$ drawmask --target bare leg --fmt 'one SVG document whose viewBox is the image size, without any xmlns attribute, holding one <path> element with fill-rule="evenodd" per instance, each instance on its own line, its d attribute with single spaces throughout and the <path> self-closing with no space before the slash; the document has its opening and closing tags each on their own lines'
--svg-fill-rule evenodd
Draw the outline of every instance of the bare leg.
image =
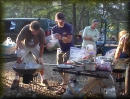
<svg viewBox="0 0 130 99">
<path fill-rule="evenodd" d="M 13 90 L 17 88 L 18 88 L 19 84 L 19 74 L 17 73 L 15 73 L 15 77 L 11 86 L 11 90 Z M 21 62 L 22 64 L 23 59 L 22 61 L 20 57 L 17 57 L 17 58 L 16 62 L 20 64 Z"/>
<path fill-rule="evenodd" d="M 50 89 L 49 85 L 45 77 L 44 70 L 44 69 L 43 67 L 40 71 L 41 83 L 43 83 L 48 87 L 46 88 Z M 37 63 L 38 64 L 39 64 L 38 59 L 35 59 Z"/>
<path fill-rule="evenodd" d="M 44 69 L 41 69 L 40 74 L 43 75 L 44 75 Z M 37 59 L 36 58 L 35 60 L 37 63 L 38 65 L 39 63 Z"/>
</svg>

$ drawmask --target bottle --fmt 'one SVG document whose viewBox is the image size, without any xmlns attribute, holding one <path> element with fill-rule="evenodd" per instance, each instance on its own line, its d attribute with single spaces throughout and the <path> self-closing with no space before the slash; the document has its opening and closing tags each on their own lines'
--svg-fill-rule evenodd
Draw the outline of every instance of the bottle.
<svg viewBox="0 0 130 99">
<path fill-rule="evenodd" d="M 70 86 L 73 88 L 75 86 L 76 80 L 76 76 L 74 75 L 73 74 L 69 80 Z M 67 93 L 72 95 L 73 94 L 69 88 L 70 87 L 66 86 L 66 91 Z"/>
<path fill-rule="evenodd" d="M 78 93 L 81 89 L 82 91 L 83 85 L 80 84 L 76 81 L 75 83 L 73 82 L 70 83 L 71 86 L 76 93 Z M 74 94 L 73 93 L 67 85 L 66 89 L 66 93 L 70 96 L 71 94 L 71 97 L 74 97 Z M 79 96 L 79 97 L 83 97 L 83 93 L 82 92 Z"/>
</svg>

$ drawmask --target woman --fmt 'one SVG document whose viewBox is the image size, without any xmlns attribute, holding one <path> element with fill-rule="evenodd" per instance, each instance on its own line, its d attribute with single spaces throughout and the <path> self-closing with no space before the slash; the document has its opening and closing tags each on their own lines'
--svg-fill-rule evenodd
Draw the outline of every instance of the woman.
<svg viewBox="0 0 130 99">
<path fill-rule="evenodd" d="M 119 42 L 118 46 L 116 50 L 115 56 L 115 60 L 113 61 L 117 62 L 117 59 L 120 58 L 128 58 L 124 60 L 126 61 L 123 62 L 128 63 L 130 63 L 130 34 L 125 30 L 124 30 L 120 32 L 119 35 Z M 130 95 L 130 84 L 129 86 L 130 80 L 130 73 L 129 75 L 130 71 L 130 67 L 129 65 L 126 69 L 125 76 L 125 95 Z"/>
<path fill-rule="evenodd" d="M 130 35 L 126 30 L 122 30 L 119 34 L 118 39 L 119 39 L 119 43 L 117 49 L 116 48 L 115 58 L 114 62 L 117 62 L 118 58 L 129 58 L 125 60 L 125 62 L 129 62 L 130 60 Z"/>
</svg>

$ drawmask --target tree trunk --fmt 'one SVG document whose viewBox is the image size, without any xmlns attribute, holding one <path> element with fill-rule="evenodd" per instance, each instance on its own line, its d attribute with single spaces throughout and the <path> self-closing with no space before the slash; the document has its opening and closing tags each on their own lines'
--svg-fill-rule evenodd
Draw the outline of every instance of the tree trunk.
<svg viewBox="0 0 130 99">
<path fill-rule="evenodd" d="M 78 32 L 80 28 L 81 21 L 83 17 L 84 9 L 85 11 L 85 6 L 83 6 L 81 10 L 81 12 L 77 26 L 77 30 L 76 31 Z"/>
<path fill-rule="evenodd" d="M 89 26 L 90 25 L 89 20 L 89 11 L 86 11 L 86 26 Z"/>
<path fill-rule="evenodd" d="M 85 15 L 83 15 L 82 22 L 82 28 L 81 26 L 82 30 L 85 26 L 86 25 L 84 21 L 85 21 Z"/>
<path fill-rule="evenodd" d="M 73 12 L 72 10 L 73 18 L 72 17 L 73 20 L 73 36 L 75 39 L 76 31 L 76 4 L 75 2 L 72 6 Z"/>
</svg>

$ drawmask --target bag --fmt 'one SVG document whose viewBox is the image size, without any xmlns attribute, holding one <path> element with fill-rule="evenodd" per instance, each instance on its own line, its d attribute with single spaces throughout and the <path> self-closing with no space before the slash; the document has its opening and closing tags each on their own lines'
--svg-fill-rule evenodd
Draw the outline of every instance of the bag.
<svg viewBox="0 0 130 99">
<path fill-rule="evenodd" d="M 70 56 L 68 60 L 68 62 L 72 61 L 79 62 L 83 61 L 84 57 L 86 56 L 86 52 L 85 49 L 81 49 L 76 47 L 71 47 L 70 50 Z"/>
<path fill-rule="evenodd" d="M 99 56 L 97 57 L 96 58 L 96 65 L 97 63 L 96 68 L 97 70 L 110 71 L 112 71 L 111 64 L 111 62 L 109 62 L 103 61 L 107 59 L 107 57 L 105 56 Z"/>
<path fill-rule="evenodd" d="M 113 59 L 114 59 L 115 54 L 116 50 L 117 49 L 112 49 L 108 51 L 107 51 L 105 55 L 105 56 L 110 58 Z"/>
<path fill-rule="evenodd" d="M 101 64 L 97 64 L 96 69 L 99 70 L 108 71 L 112 71 L 111 67 L 111 63 L 109 62 L 102 62 Z"/>
<path fill-rule="evenodd" d="M 1 44 L 2 54 L 8 54 L 6 55 L 13 54 L 14 54 L 17 46 L 16 47 L 16 43 L 12 41 L 10 37 L 6 37 L 8 38 Z"/>
<path fill-rule="evenodd" d="M 46 37 L 45 38 L 47 44 L 47 48 L 49 51 L 54 50 L 58 48 L 59 48 L 60 44 L 59 46 L 59 42 L 58 39 L 55 38 L 55 34 L 52 34 Z"/>
</svg>

